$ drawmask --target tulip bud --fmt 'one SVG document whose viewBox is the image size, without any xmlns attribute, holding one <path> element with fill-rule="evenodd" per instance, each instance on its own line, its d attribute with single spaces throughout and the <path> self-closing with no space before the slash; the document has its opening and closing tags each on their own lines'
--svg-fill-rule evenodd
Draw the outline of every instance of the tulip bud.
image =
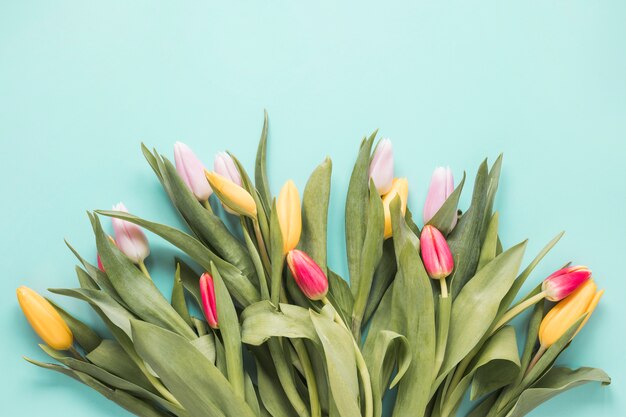
<svg viewBox="0 0 626 417">
<path fill-rule="evenodd" d="M 423 212 L 423 216 L 424 224 L 427 224 L 435 215 L 439 210 L 450 195 L 454 190 L 454 181 L 452 173 L 449 167 L 438 167 L 433 172 Z M 457 220 L 456 216 L 454 216 L 451 228 L 453 228 L 456 224 Z"/>
<path fill-rule="evenodd" d="M 573 325 L 584 315 L 588 314 L 579 327 L 576 333 L 584 326 L 597 305 L 605 290 L 597 291 L 597 287 L 593 279 L 588 279 L 572 293 L 553 307 L 546 315 L 541 323 L 539 331 L 539 338 L 542 349 L 545 349 L 553 344 Z"/>
<path fill-rule="evenodd" d="M 174 147 L 175 163 L 177 172 L 187 186 L 198 200 L 202 202 L 207 201 L 213 192 L 204 174 L 205 168 L 201 162 L 188 146 L 181 142 L 176 142 Z"/>
<path fill-rule="evenodd" d="M 58 350 L 67 350 L 73 345 L 73 335 L 66 323 L 52 305 L 43 297 L 28 287 L 22 286 L 17 289 L 17 296 L 19 304 L 26 318 L 34 330 L 44 342 L 52 348 Z"/>
<path fill-rule="evenodd" d="M 218 321 L 213 278 L 210 274 L 205 272 L 200 278 L 199 283 L 203 310 L 208 323 L 211 328 L 216 329 L 218 328 Z"/>
<path fill-rule="evenodd" d="M 281 190 L 277 199 L 276 206 L 277 214 L 282 235 L 284 253 L 288 252 L 297 246 L 300 238 L 302 226 L 301 215 L 301 205 L 298 191 L 293 181 L 289 180 L 285 184 Z"/>
<path fill-rule="evenodd" d="M 426 225 L 421 232 L 420 243 L 421 253 L 425 268 L 429 276 L 434 279 L 443 279 L 450 275 L 454 267 L 454 261 L 449 247 L 445 238 L 439 230 L 430 225 Z"/>
<path fill-rule="evenodd" d="M 385 195 L 391 190 L 393 179 L 394 171 L 393 150 L 391 141 L 388 139 L 382 139 L 375 148 L 369 168 L 369 177 L 374 183 L 379 195 Z"/>
<path fill-rule="evenodd" d="M 150 252 L 149 244 L 145 235 L 140 227 L 130 222 L 116 218 L 112 218 L 112 223 L 115 234 L 115 242 L 122 253 L 124 253 L 134 264 L 140 264 L 149 256 Z M 118 205 L 113 206 L 112 210 L 127 213 L 129 212 L 121 201 Z"/>
<path fill-rule="evenodd" d="M 226 178 L 214 172 L 205 171 L 205 174 L 211 186 L 223 204 L 237 214 L 247 216 L 252 218 L 256 218 L 257 212 L 256 204 L 252 196 L 245 189 Z"/>
<path fill-rule="evenodd" d="M 392 236 L 392 229 L 390 207 L 391 202 L 396 196 L 400 197 L 402 215 L 404 216 L 406 212 L 408 193 L 408 182 L 406 178 L 397 178 L 393 180 L 391 189 L 388 193 L 384 195 L 382 200 L 384 211 L 384 238 L 387 239 Z"/>
<path fill-rule="evenodd" d="M 242 187 L 242 181 L 241 176 L 237 167 L 233 159 L 228 153 L 224 152 L 220 152 L 216 154 L 214 162 L 214 171 L 220 175 L 228 179 L 238 185 Z"/>
<path fill-rule="evenodd" d="M 305 252 L 295 249 L 288 252 L 287 257 L 287 262 L 291 272 L 297 284 L 303 293 L 311 300 L 320 300 L 324 298 L 328 291 L 328 280 L 325 274 L 313 259 L 310 258 Z"/>
<path fill-rule="evenodd" d="M 559 301 L 568 296 L 588 279 L 590 278 L 591 272 L 587 267 L 581 266 L 573 266 L 558 270 L 545 279 L 542 285 L 542 290 L 545 294 L 545 298 L 551 301 Z"/>
</svg>

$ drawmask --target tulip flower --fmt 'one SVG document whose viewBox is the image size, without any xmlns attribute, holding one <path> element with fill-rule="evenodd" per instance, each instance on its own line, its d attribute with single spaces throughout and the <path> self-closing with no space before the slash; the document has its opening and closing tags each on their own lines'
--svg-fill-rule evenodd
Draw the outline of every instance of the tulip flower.
<svg viewBox="0 0 626 417">
<path fill-rule="evenodd" d="M 429 276 L 434 279 L 443 279 L 450 275 L 454 267 L 454 262 L 452 254 L 445 238 L 441 232 L 435 227 L 430 225 L 426 225 L 421 232 L 420 243 L 421 253 L 425 268 Z"/>
<path fill-rule="evenodd" d="M 211 172 L 205 171 L 205 174 L 211 186 L 223 204 L 237 214 L 247 216 L 256 219 L 257 211 L 256 204 L 252 196 L 245 189 L 231 181 L 231 180 L 215 172 Z"/>
<path fill-rule="evenodd" d="M 181 142 L 176 142 L 174 147 L 175 163 L 177 172 L 184 182 L 194 195 L 200 202 L 207 202 L 212 193 L 212 190 L 204 174 L 205 168 L 201 162 L 188 146 Z"/>
<path fill-rule="evenodd" d="M 452 173 L 449 167 L 438 167 L 433 172 L 423 212 L 423 216 L 424 224 L 427 224 L 435 215 L 439 210 L 450 195 L 454 190 L 454 181 Z M 457 220 L 456 216 L 454 216 L 451 227 L 452 229 L 456 224 Z"/>
<path fill-rule="evenodd" d="M 220 175 L 228 179 L 238 185 L 242 187 L 242 181 L 241 176 L 237 167 L 233 159 L 228 153 L 224 152 L 220 152 L 216 154 L 214 162 L 214 171 Z"/>
<path fill-rule="evenodd" d="M 17 296 L 19 304 L 26 318 L 34 330 L 45 343 L 55 350 L 67 350 L 71 348 L 73 344 L 73 335 L 67 324 L 53 306 L 43 297 L 28 287 L 22 286 L 17 289 Z"/>
<path fill-rule="evenodd" d="M 384 238 L 386 239 L 392 237 L 392 230 L 390 208 L 391 201 L 397 196 L 400 197 L 402 215 L 404 216 L 406 212 L 408 193 L 408 182 L 406 178 L 397 178 L 393 180 L 391 189 L 388 193 L 384 195 L 382 199 L 384 211 Z"/>
<path fill-rule="evenodd" d="M 577 333 L 582 328 L 597 305 L 605 290 L 597 291 L 597 287 L 593 279 L 588 279 L 571 294 L 553 307 L 546 315 L 542 321 L 539 331 L 539 339 L 542 347 L 547 348 L 553 344 L 579 319 L 585 314 L 587 314 L 585 321 L 578 327 Z"/>
<path fill-rule="evenodd" d="M 277 199 L 276 206 L 277 214 L 282 235 L 284 253 L 288 252 L 297 246 L 300 238 L 302 226 L 301 213 L 301 205 L 298 191 L 293 181 L 289 179 L 282 188 Z"/>
<path fill-rule="evenodd" d="M 122 253 L 124 253 L 133 263 L 142 265 L 144 260 L 150 255 L 150 248 L 146 236 L 140 227 L 130 222 L 116 218 L 112 218 L 112 223 L 115 234 L 115 242 Z M 124 204 L 121 202 L 113 206 L 113 210 L 121 212 L 128 213 L 128 211 Z"/>
<path fill-rule="evenodd" d="M 563 299 L 573 292 L 591 276 L 591 270 L 583 266 L 573 266 L 561 269 L 555 272 L 543 281 L 542 290 L 545 294 L 545 298 L 551 301 L 559 301 Z"/>
<path fill-rule="evenodd" d="M 213 278 L 210 274 L 205 272 L 200 278 L 199 283 L 203 310 L 208 323 L 211 328 L 216 329 L 218 328 L 218 321 Z"/>
<path fill-rule="evenodd" d="M 393 150 L 391 141 L 388 139 L 382 139 L 376 147 L 369 168 L 369 177 L 374 183 L 379 195 L 385 195 L 391 190 L 393 179 L 394 171 Z"/>
<path fill-rule="evenodd" d="M 315 261 L 308 256 L 305 252 L 295 249 L 288 252 L 287 257 L 287 262 L 290 270 L 297 284 L 306 297 L 312 300 L 323 300 L 328 291 L 328 280 L 325 274 Z"/>
</svg>

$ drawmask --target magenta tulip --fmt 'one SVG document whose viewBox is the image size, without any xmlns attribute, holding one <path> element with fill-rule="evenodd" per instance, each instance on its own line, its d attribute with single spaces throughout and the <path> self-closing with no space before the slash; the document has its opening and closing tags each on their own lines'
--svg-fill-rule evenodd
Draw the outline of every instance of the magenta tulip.
<svg viewBox="0 0 626 417">
<path fill-rule="evenodd" d="M 198 200 L 202 202 L 206 202 L 212 194 L 212 190 L 205 176 L 205 167 L 189 147 L 181 142 L 176 142 L 174 147 L 175 163 L 177 172 L 187 186 Z"/>
<path fill-rule="evenodd" d="M 382 139 L 377 145 L 372 158 L 369 169 L 369 177 L 373 182 L 380 196 L 387 194 L 391 189 L 394 176 L 394 170 L 393 149 L 391 141 L 388 139 Z"/>
<path fill-rule="evenodd" d="M 454 180 L 450 168 L 438 167 L 433 172 L 423 212 L 423 216 L 424 224 L 427 224 L 436 214 L 453 191 L 454 189 Z M 453 228 L 456 224 L 457 220 L 456 216 L 454 216 L 451 227 Z"/>
<path fill-rule="evenodd" d="M 215 329 L 219 328 L 218 323 L 213 277 L 208 273 L 204 273 L 200 278 L 199 283 L 203 310 L 208 323 L 211 328 Z"/>
<path fill-rule="evenodd" d="M 545 294 L 545 298 L 551 301 L 560 301 L 569 295 L 591 277 L 591 270 L 584 266 L 572 266 L 558 270 L 545 279 L 542 285 L 542 290 Z"/>
<path fill-rule="evenodd" d="M 112 218 L 112 223 L 115 234 L 115 242 L 120 251 L 126 255 L 134 264 L 142 264 L 145 259 L 150 255 L 150 248 L 146 236 L 140 227 L 130 222 L 116 218 Z M 113 210 L 126 213 L 129 212 L 121 201 L 118 205 L 113 206 Z"/>
<path fill-rule="evenodd" d="M 430 225 L 426 225 L 422 231 L 420 239 L 420 245 L 422 257 L 426 271 L 431 278 L 436 279 L 442 279 L 447 277 L 452 271 L 454 267 L 454 261 L 449 247 L 445 238 L 439 230 Z"/>
<path fill-rule="evenodd" d="M 305 252 L 295 249 L 288 252 L 287 257 L 287 262 L 293 276 L 297 284 L 303 293 L 311 300 L 320 300 L 324 298 L 328 291 L 328 280 L 325 274 L 313 259 L 310 258 Z"/>
</svg>

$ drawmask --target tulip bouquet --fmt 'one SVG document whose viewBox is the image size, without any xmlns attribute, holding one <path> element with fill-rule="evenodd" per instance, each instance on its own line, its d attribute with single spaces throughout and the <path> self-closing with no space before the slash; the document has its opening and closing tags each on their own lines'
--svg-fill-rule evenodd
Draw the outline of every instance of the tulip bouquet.
<svg viewBox="0 0 626 417">
<path fill-rule="evenodd" d="M 375 134 L 362 140 L 347 192 L 345 228 L 349 284 L 327 265 L 327 222 L 332 162 L 327 158 L 313 171 L 301 196 L 293 181 L 287 181 L 276 198 L 271 195 L 266 169 L 267 120 L 266 116 L 256 159 L 253 181 L 233 154 L 219 153 L 210 172 L 182 142 L 174 146 L 174 161 L 143 146 L 143 154 L 188 228 L 181 230 L 131 215 L 121 202 L 110 211 L 89 212 L 97 247 L 97 267 L 71 248 L 81 265 L 76 267 L 79 288 L 49 290 L 88 302 L 108 329 L 98 332 L 25 286 L 17 289 L 18 300 L 30 324 L 45 343 L 40 346 L 57 363 L 29 362 L 64 374 L 92 388 L 136 415 L 150 417 L 261 417 L 351 417 L 410 416 L 447 417 L 456 415 L 467 390 L 474 405 L 469 417 L 520 417 L 550 398 L 570 388 L 590 381 L 611 382 L 605 371 L 592 368 L 571 369 L 555 365 L 555 360 L 587 322 L 601 296 L 588 268 L 566 264 L 522 296 L 522 286 L 561 236 L 557 236 L 521 270 L 526 241 L 504 249 L 498 234 L 499 216 L 493 209 L 501 165 L 501 157 L 489 168 L 485 160 L 478 168 L 470 206 L 464 213 L 457 209 L 466 176 L 455 186 L 450 168 L 435 169 L 423 213 L 422 228 L 407 206 L 408 180 L 394 177 L 392 142 L 384 138 L 374 146 Z M 173 291 L 167 299 L 156 287 L 144 262 L 150 251 L 144 229 L 168 241 L 182 251 L 175 260 Z M 527 310 L 524 341 L 520 343 L 510 321 Z M 107 235 L 100 221 L 112 217 L 114 236 Z"/>
</svg>

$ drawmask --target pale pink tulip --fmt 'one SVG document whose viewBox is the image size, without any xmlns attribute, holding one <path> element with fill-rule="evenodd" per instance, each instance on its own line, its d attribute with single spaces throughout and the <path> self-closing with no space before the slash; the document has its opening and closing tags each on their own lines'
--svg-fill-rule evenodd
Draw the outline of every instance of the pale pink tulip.
<svg viewBox="0 0 626 417">
<path fill-rule="evenodd" d="M 189 147 L 185 144 L 181 142 L 176 142 L 174 149 L 175 163 L 177 172 L 187 186 L 199 201 L 204 202 L 208 200 L 212 193 L 212 190 L 205 176 L 205 167 Z"/>
<path fill-rule="evenodd" d="M 373 181 L 380 196 L 387 194 L 391 189 L 394 176 L 394 170 L 393 149 L 391 141 L 385 138 L 380 141 L 376 147 L 369 168 L 369 176 Z"/>
<path fill-rule="evenodd" d="M 435 215 L 439 210 L 450 195 L 454 190 L 454 182 L 453 175 L 449 167 L 438 167 L 433 172 L 423 212 L 423 216 L 424 224 L 427 224 Z M 451 227 L 453 228 L 456 224 L 457 220 L 457 216 L 454 216 Z"/>
<path fill-rule="evenodd" d="M 242 185 L 242 181 L 241 176 L 233 159 L 228 153 L 224 152 L 220 152 L 216 154 L 214 162 L 214 171 L 241 187 Z"/>
<path fill-rule="evenodd" d="M 116 218 L 112 218 L 112 223 L 115 234 L 115 242 L 120 251 L 126 255 L 133 263 L 138 264 L 142 263 L 148 256 L 150 252 L 149 244 L 145 235 L 140 227 L 130 222 Z M 113 206 L 113 210 L 126 213 L 129 212 L 121 201 L 118 205 Z"/>
</svg>

